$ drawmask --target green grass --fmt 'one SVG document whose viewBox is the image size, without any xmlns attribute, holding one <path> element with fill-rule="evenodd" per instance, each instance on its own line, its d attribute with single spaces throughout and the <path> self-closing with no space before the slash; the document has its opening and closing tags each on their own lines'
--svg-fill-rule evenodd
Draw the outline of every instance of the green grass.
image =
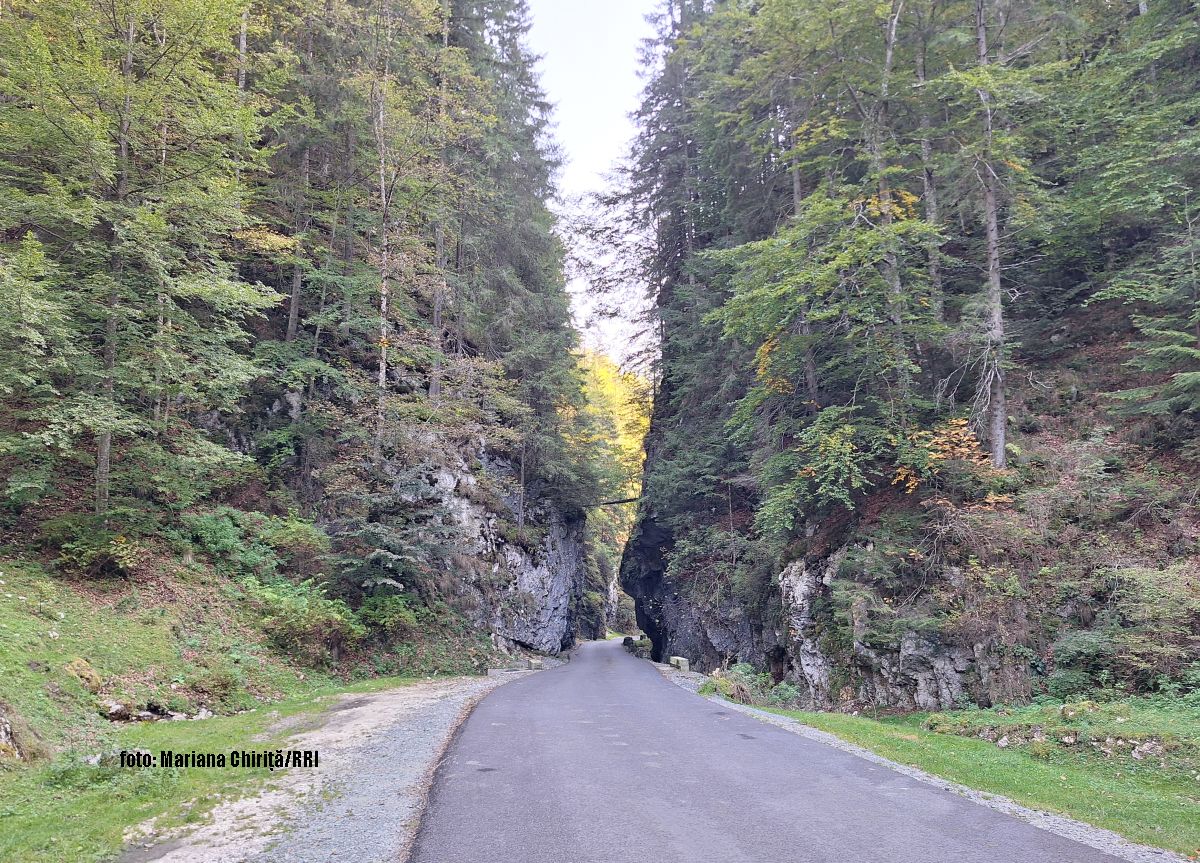
<svg viewBox="0 0 1200 863">
<path fill-rule="evenodd" d="M 0 702 L 0 709 L 22 732 L 17 742 L 49 756 L 30 763 L 0 757 L 0 862 L 5 863 L 81 863 L 111 859 L 120 848 L 125 830 L 155 816 L 165 828 L 197 819 L 224 795 L 246 793 L 271 775 L 268 770 L 128 769 L 89 766 L 83 758 L 133 749 L 224 752 L 241 747 L 274 748 L 305 723 L 275 733 L 270 729 L 281 717 L 318 712 L 335 693 L 376 691 L 406 683 L 404 678 L 374 678 L 346 686 L 325 672 L 299 668 L 273 651 L 226 583 L 201 569 L 183 569 L 150 584 L 127 582 L 67 582 L 29 561 L 0 559 Z M 201 705 L 224 715 L 197 722 L 113 723 L 99 716 L 99 699 L 108 697 L 138 707 L 152 704 L 192 713 Z M 101 681 L 100 693 L 93 693 L 66 667 L 83 659 Z"/>
<path fill-rule="evenodd" d="M 120 850 L 126 829 L 156 817 L 158 827 L 169 828 L 194 822 L 226 796 L 236 796 L 253 790 L 272 775 L 267 769 L 128 769 L 88 766 L 81 761 L 81 753 L 66 752 L 48 764 L 0 772 L 0 861 L 7 863 L 89 863 L 111 859 Z M 409 683 L 401 679 L 377 679 L 342 688 L 324 687 L 306 696 L 234 716 L 222 716 L 202 721 L 125 724 L 110 737 L 106 752 L 143 747 L 156 755 L 161 750 L 224 752 L 239 748 L 270 749 L 282 745 L 287 737 L 306 727 L 291 724 L 286 732 L 273 733 L 269 730 L 282 718 L 302 714 L 318 714 L 337 693 L 375 691 Z"/>
<path fill-rule="evenodd" d="M 1044 725 L 1055 708 L 1033 707 L 1015 711 L 962 711 L 930 717 L 919 715 L 878 720 L 847 715 L 773 710 L 888 758 L 976 789 L 1008 797 L 1032 808 L 1059 813 L 1115 832 L 1133 841 L 1191 855 L 1200 854 L 1200 776 L 1191 774 L 1190 742 L 1175 748 L 1177 756 L 1164 770 L 1159 759 L 1106 758 L 1087 744 L 1071 748 L 1055 745 L 1000 748 L 978 737 L 927 730 L 922 723 L 929 719 L 935 727 L 995 728 L 1002 724 Z M 1176 742 L 1200 735 L 1194 709 L 1183 704 L 1177 709 L 1136 701 L 1133 706 L 1114 707 L 1104 715 L 1114 718 L 1123 711 L 1131 717 L 1119 725 L 1128 737 L 1139 726 L 1146 736 L 1176 736 Z M 1086 721 L 1098 732 L 1104 720 L 1094 710 Z M 1132 714 L 1141 714 L 1134 724 Z"/>
<path fill-rule="evenodd" d="M 241 710 L 334 683 L 330 677 L 312 671 L 302 672 L 273 652 L 233 597 L 223 592 L 204 572 L 185 570 L 153 586 L 122 582 L 70 584 L 51 576 L 35 563 L 0 559 L 0 672 L 0 700 L 38 732 L 48 746 L 56 749 L 101 742 L 110 724 L 97 713 L 97 697 L 65 668 L 74 661 L 84 659 L 102 680 L 101 695 L 139 707 L 152 703 L 189 713 L 203 706 L 220 713 Z"/>
</svg>

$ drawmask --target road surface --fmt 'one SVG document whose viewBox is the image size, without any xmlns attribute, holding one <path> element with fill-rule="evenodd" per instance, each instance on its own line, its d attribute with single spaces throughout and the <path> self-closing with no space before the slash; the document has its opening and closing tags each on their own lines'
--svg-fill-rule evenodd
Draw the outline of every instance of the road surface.
<svg viewBox="0 0 1200 863">
<path fill-rule="evenodd" d="M 437 775 L 412 860 L 418 863 L 883 863 L 1113 863 L 1118 859 L 863 759 L 740 714 L 669 683 L 653 666 L 626 653 L 618 641 L 583 644 L 570 664 L 504 686 L 488 696 L 466 722 Z"/>
</svg>

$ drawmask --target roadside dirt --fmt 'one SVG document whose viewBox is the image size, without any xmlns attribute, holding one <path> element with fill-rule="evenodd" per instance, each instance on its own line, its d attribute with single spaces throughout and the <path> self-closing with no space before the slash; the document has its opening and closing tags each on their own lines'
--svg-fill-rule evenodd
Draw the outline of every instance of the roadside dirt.
<svg viewBox="0 0 1200 863">
<path fill-rule="evenodd" d="M 282 771 L 255 795 L 220 803 L 197 828 L 183 835 L 162 835 L 151 821 L 129 833 L 120 863 L 296 863 L 342 860 L 366 863 L 403 860 L 418 824 L 433 771 L 457 728 L 478 701 L 505 680 L 468 678 L 422 682 L 381 693 L 344 695 L 319 714 L 287 718 L 271 731 L 295 730 L 286 747 L 320 752 L 320 768 Z"/>
</svg>

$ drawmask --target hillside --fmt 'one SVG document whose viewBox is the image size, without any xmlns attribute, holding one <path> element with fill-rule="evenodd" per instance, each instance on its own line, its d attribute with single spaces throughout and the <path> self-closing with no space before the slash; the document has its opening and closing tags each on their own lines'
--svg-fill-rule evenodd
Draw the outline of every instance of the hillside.
<svg viewBox="0 0 1200 863">
<path fill-rule="evenodd" d="M 1200 687 L 1200 425 L 1200 325 L 1195 140 L 1197 45 L 1194 11 L 1187 4 L 1155 3 L 1114 17 L 1099 5 L 945 3 L 844 4 L 835 10 L 797 0 L 750 4 L 681 0 L 659 24 L 637 141 L 610 231 L 652 231 L 649 249 L 629 251 L 650 280 L 653 327 L 662 334 L 643 499 L 620 573 L 658 657 L 682 654 L 706 671 L 746 663 L 771 676 L 793 703 L 814 709 L 939 710 L 1057 698 L 1189 693 Z"/>
<path fill-rule="evenodd" d="M 0 317 L 0 551 L 9 561 L 3 631 L 13 662 L 0 684 L 0 722 L 22 730 L 3 755 L 29 761 L 94 738 L 99 714 L 230 713 L 312 688 L 373 675 L 473 673 L 535 653 L 555 654 L 603 633 L 620 612 L 615 569 L 628 517 L 598 513 L 597 504 L 636 493 L 640 443 L 628 406 L 637 382 L 583 356 L 571 320 L 557 223 L 549 208 L 556 168 L 547 110 L 524 39 L 528 14 L 524 2 L 246 4 L 182 0 L 117 6 L 67 0 L 4 5 L 0 36 L 0 278 L 7 299 Z"/>
</svg>

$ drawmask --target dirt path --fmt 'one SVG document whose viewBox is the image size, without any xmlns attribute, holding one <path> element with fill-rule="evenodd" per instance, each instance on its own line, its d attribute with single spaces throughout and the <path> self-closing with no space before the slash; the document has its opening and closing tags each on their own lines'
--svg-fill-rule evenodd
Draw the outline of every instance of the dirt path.
<svg viewBox="0 0 1200 863">
<path fill-rule="evenodd" d="M 471 678 L 425 682 L 379 693 L 343 696 L 318 718 L 320 726 L 294 735 L 287 748 L 320 751 L 320 770 L 289 770 L 270 782 L 258 795 L 218 805 L 205 823 L 185 836 L 157 836 L 152 824 L 142 826 L 140 834 L 132 837 L 119 863 L 311 863 L 334 861 L 369 863 L 403 860 L 417 826 L 433 770 L 458 725 L 480 699 L 504 680 Z"/>
</svg>

